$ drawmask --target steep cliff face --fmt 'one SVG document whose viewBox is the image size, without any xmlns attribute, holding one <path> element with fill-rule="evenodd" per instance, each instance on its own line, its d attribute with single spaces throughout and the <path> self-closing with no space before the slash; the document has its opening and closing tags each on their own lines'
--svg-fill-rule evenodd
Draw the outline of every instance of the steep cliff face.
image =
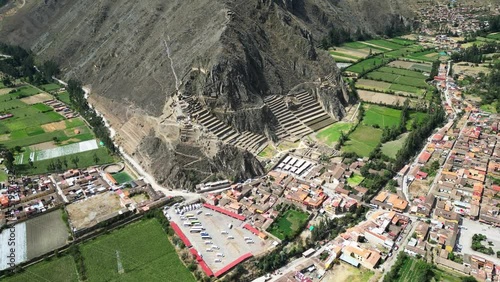
<svg viewBox="0 0 500 282">
<path fill-rule="evenodd" d="M 197 139 L 188 143 L 179 141 L 181 129 L 176 119 L 177 113 L 176 106 L 180 97 L 190 97 L 199 102 L 220 119 L 240 132 L 247 130 L 274 138 L 276 120 L 263 101 L 266 96 L 287 94 L 299 85 L 312 93 L 333 116 L 342 118 L 348 99 L 337 68 L 326 52 L 315 48 L 318 40 L 337 24 L 355 31 L 359 27 L 368 32 L 381 31 L 385 19 L 394 13 L 412 17 L 402 4 L 405 0 L 357 1 L 317 0 L 254 0 L 240 1 L 212 0 L 185 1 L 181 0 L 161 1 L 102 0 L 98 1 L 45 0 L 41 1 L 29 1 L 13 15 L 2 18 L 0 25 L 0 39 L 31 48 L 41 60 L 52 59 L 61 65 L 65 78 L 78 78 L 91 87 L 98 109 L 107 115 L 115 128 L 122 133 L 121 141 L 164 185 L 190 187 L 220 170 L 232 178 L 247 177 L 262 173 L 262 167 L 252 155 L 230 146 L 204 140 L 200 131 Z"/>
</svg>

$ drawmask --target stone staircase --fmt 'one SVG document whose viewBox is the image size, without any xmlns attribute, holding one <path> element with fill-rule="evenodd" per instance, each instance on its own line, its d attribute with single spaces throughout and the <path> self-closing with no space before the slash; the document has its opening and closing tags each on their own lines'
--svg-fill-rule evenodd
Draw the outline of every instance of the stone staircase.
<svg viewBox="0 0 500 282">
<path fill-rule="evenodd" d="M 280 127 L 277 133 L 277 138 L 281 139 L 285 138 L 291 135 L 292 136 L 302 137 L 308 134 L 312 133 L 312 130 L 295 117 L 295 116 L 287 107 L 283 100 L 283 96 L 274 95 L 267 99 L 266 103 L 277 119 L 280 125 Z"/>
<path fill-rule="evenodd" d="M 318 102 L 308 92 L 304 92 L 294 96 L 303 104 L 298 110 L 293 112 L 296 117 L 313 131 L 317 131 L 336 122 L 331 118 Z"/>
<path fill-rule="evenodd" d="M 234 145 L 244 150 L 247 150 L 253 154 L 256 155 L 267 146 L 268 141 L 265 136 L 248 131 L 238 132 L 233 128 L 217 118 L 217 117 L 208 111 L 200 104 L 190 98 L 186 98 L 184 103 L 185 107 L 183 110 L 191 116 L 192 120 L 207 129 L 211 133 L 223 142 Z"/>
</svg>

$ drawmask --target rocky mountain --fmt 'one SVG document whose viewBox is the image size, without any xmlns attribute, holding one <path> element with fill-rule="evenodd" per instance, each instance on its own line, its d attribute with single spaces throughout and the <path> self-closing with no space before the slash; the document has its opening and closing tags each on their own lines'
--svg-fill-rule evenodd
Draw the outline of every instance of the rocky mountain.
<svg viewBox="0 0 500 282">
<path fill-rule="evenodd" d="M 191 187 L 199 181 L 212 179 L 214 174 L 235 179 L 261 174 L 264 168 L 249 152 L 215 138 L 206 129 L 190 125 L 188 109 L 194 105 L 204 108 L 221 121 L 239 133 L 248 132 L 265 136 L 270 140 L 276 140 L 277 121 L 263 100 L 270 95 L 285 95 L 299 90 L 308 91 L 317 98 L 333 118 L 341 119 L 349 100 L 337 68 L 327 53 L 317 48 L 318 42 L 330 29 L 339 26 L 353 32 L 359 29 L 367 33 L 375 33 L 383 30 L 389 18 L 398 15 L 409 21 L 413 16 L 410 0 L 348 0 L 262 0 L 232 1 L 212 0 L 182 1 L 78 0 L 12 1 L 1 11 L 0 40 L 32 49 L 40 60 L 52 59 L 61 65 L 65 79 L 77 78 L 92 89 L 91 100 L 117 130 L 117 140 L 125 150 L 140 160 L 161 183 L 174 187 Z"/>
</svg>

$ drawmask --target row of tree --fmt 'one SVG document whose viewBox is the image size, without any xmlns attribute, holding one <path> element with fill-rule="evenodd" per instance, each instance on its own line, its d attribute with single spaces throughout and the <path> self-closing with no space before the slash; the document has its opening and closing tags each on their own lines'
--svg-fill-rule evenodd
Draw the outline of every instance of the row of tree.
<svg viewBox="0 0 500 282">
<path fill-rule="evenodd" d="M 83 89 L 80 81 L 74 80 L 73 79 L 68 82 L 67 90 L 69 94 L 70 100 L 75 110 L 79 112 L 87 121 L 93 130 L 96 135 L 111 152 L 116 152 L 116 148 L 110 136 L 109 130 L 106 126 L 102 117 L 98 115 L 94 109 L 90 108 L 89 104 L 85 98 L 85 93 Z"/>
<path fill-rule="evenodd" d="M 452 61 L 457 62 L 463 61 L 467 62 L 476 63 L 478 64 L 484 62 L 486 57 L 484 56 L 487 54 L 491 54 L 495 53 L 500 52 L 500 43 L 496 42 L 488 42 L 480 46 L 473 44 L 472 46 L 462 50 L 459 52 L 454 52 L 451 56 Z"/>
</svg>

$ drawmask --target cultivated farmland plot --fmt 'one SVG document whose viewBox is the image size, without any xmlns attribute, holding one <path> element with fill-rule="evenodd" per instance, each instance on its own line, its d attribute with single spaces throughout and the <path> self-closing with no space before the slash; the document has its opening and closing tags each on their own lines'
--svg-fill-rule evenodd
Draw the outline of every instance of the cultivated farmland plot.
<svg viewBox="0 0 500 282">
<path fill-rule="evenodd" d="M 77 153 L 98 149 L 97 139 L 92 140 L 84 141 L 77 143 L 67 145 L 55 148 L 48 149 L 36 152 L 37 153 L 33 152 L 30 158 L 34 157 L 36 161 L 60 157 Z"/>
</svg>

